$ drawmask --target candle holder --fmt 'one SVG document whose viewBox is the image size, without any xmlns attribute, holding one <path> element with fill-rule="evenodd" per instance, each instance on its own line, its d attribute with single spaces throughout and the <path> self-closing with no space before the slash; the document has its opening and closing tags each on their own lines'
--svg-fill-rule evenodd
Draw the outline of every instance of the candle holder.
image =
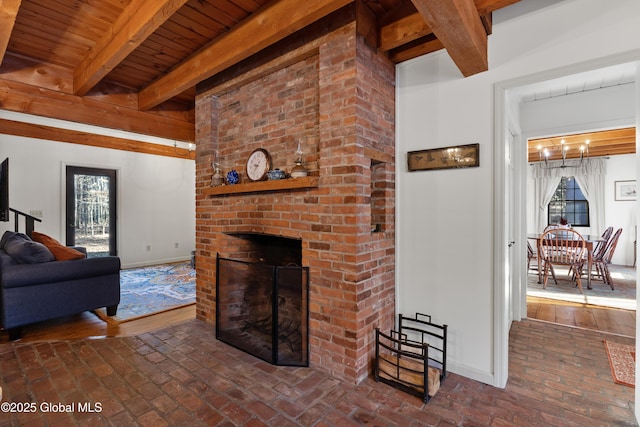
<svg viewBox="0 0 640 427">
<path fill-rule="evenodd" d="M 224 177 L 221 172 L 220 169 L 220 164 L 218 160 L 220 158 L 216 150 L 216 157 L 214 162 L 212 162 L 212 167 L 214 171 L 211 182 L 211 187 L 215 187 L 223 185 L 225 181 Z"/>
<path fill-rule="evenodd" d="M 301 139 L 299 139 L 297 148 L 296 153 L 296 158 L 295 165 L 291 171 L 291 177 L 294 178 L 305 177 L 308 175 L 308 171 L 304 166 L 302 146 Z"/>
</svg>

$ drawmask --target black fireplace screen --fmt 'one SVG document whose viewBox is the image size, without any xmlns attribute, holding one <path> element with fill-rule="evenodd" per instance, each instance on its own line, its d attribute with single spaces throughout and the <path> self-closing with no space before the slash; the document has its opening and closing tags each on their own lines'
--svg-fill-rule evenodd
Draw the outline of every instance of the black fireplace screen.
<svg viewBox="0 0 640 427">
<path fill-rule="evenodd" d="M 296 266 L 275 266 L 262 263 L 255 263 L 229 259 L 217 256 L 216 296 L 216 338 L 226 343 L 275 365 L 292 366 L 308 366 L 308 268 Z"/>
</svg>

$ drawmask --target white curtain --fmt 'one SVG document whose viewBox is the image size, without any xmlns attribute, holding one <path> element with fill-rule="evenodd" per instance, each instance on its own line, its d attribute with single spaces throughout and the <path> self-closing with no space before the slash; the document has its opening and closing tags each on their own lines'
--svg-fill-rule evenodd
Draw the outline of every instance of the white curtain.
<svg viewBox="0 0 640 427">
<path fill-rule="evenodd" d="M 534 203 L 535 209 L 534 218 L 537 230 L 543 230 L 546 225 L 547 217 L 547 207 L 562 177 L 574 176 L 589 204 L 590 234 L 599 234 L 606 228 L 604 214 L 604 195 L 605 189 L 604 180 L 606 169 L 606 160 L 602 158 L 585 160 L 581 165 L 579 160 L 571 160 L 565 161 L 566 168 L 561 167 L 562 161 L 548 161 L 548 166 L 553 168 L 545 168 L 545 163 L 537 163 L 533 165 L 532 176 L 534 180 Z"/>
</svg>

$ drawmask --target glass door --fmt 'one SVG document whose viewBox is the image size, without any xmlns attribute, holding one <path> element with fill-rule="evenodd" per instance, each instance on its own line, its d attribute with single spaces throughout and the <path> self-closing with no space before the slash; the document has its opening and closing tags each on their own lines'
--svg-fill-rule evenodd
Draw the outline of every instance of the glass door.
<svg viewBox="0 0 640 427">
<path fill-rule="evenodd" d="M 95 257 L 113 255 L 117 255 L 116 234 L 116 170 L 66 166 L 66 244 L 70 246 L 81 246 L 86 248 L 88 257 Z"/>
</svg>

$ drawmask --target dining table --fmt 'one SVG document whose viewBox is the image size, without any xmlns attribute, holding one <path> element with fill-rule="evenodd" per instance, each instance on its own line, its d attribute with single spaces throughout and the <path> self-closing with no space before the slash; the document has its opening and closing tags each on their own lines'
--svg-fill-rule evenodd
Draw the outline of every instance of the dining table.
<svg viewBox="0 0 640 427">
<path fill-rule="evenodd" d="M 592 270 L 593 260 L 593 252 L 598 243 L 606 241 L 603 237 L 599 235 L 582 235 L 585 241 L 585 245 L 587 252 L 587 288 L 591 289 Z M 535 233 L 533 234 L 528 234 L 527 239 L 536 241 L 536 248 L 538 248 L 543 233 Z M 538 283 L 542 283 L 542 269 L 538 267 Z M 538 251 L 538 257 L 539 255 L 539 249 Z M 540 260 L 537 261 L 540 263 Z"/>
</svg>

